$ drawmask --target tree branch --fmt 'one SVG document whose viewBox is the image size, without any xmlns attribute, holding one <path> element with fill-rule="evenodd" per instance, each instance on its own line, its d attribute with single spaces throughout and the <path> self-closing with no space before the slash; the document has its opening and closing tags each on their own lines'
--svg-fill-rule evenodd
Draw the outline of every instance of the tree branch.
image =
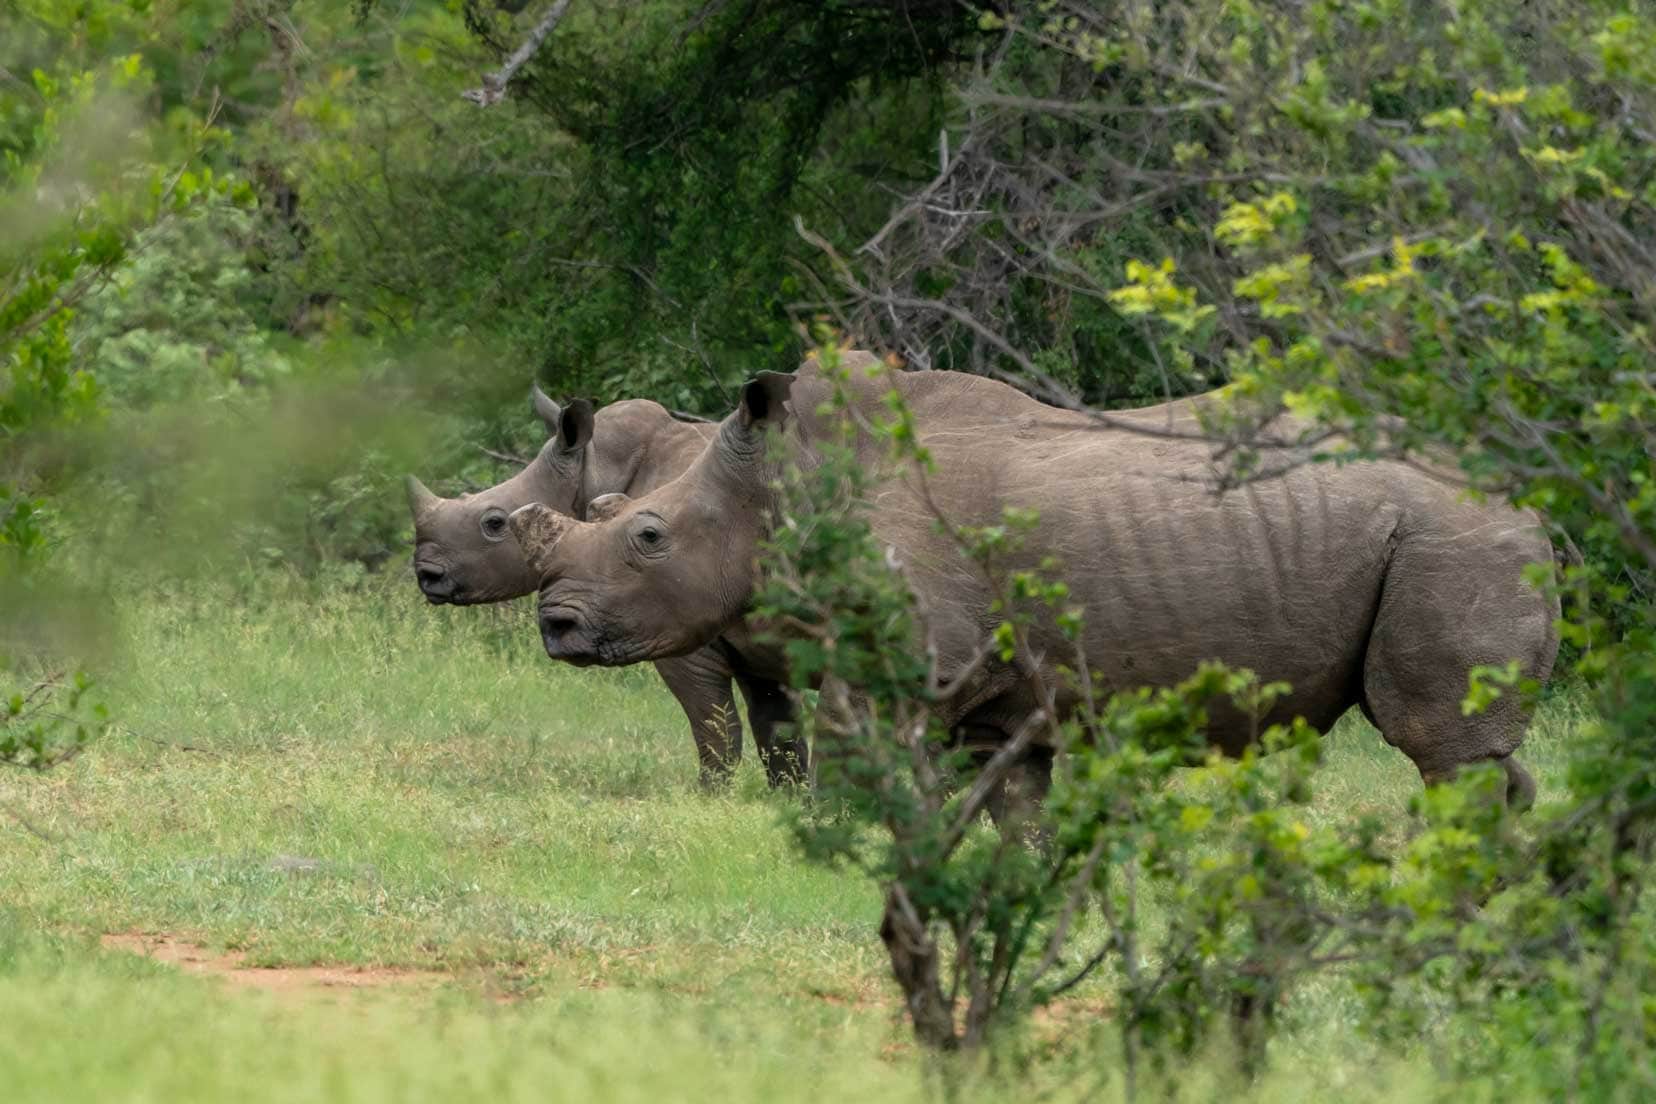
<svg viewBox="0 0 1656 1104">
<path fill-rule="evenodd" d="M 521 467 L 530 463 L 530 459 L 493 450 L 480 444 L 476 444 L 475 447 L 481 452 L 491 458 L 503 463 L 515 464 Z"/>
<path fill-rule="evenodd" d="M 498 71 L 483 75 L 483 87 L 462 92 L 463 97 L 483 107 L 491 106 L 504 98 L 506 87 L 517 71 L 530 59 L 560 22 L 570 4 L 570 0 L 557 0 L 520 46 L 509 57 Z"/>
<path fill-rule="evenodd" d="M 17 824 L 30 834 L 47 843 L 55 843 L 62 842 L 59 837 L 37 826 L 15 807 L 9 804 L 0 805 L 0 809 L 7 813 Z"/>
</svg>

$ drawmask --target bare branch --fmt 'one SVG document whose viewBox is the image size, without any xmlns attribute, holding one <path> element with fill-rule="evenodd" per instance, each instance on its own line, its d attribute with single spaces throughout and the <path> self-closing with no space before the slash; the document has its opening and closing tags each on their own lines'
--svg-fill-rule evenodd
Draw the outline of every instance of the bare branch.
<svg viewBox="0 0 1656 1104">
<path fill-rule="evenodd" d="M 535 53 L 560 22 L 570 4 L 570 0 L 557 0 L 525 40 L 497 72 L 484 74 L 482 88 L 463 91 L 461 96 L 483 107 L 491 106 L 504 98 L 507 86 L 515 74 Z"/>
<path fill-rule="evenodd" d="M 661 340 L 672 347 L 695 357 L 720 395 L 728 406 L 734 407 L 736 403 L 735 397 L 718 374 L 699 336 L 699 324 L 693 320 L 691 326 L 691 337 L 694 347 L 687 347 L 661 334 Z M 708 420 L 687 415 L 684 420 L 706 421 Z"/>
<path fill-rule="evenodd" d="M 480 452 L 500 462 L 526 466 L 530 461 L 525 458 L 510 454 L 496 451 L 481 445 L 474 445 Z"/>
<path fill-rule="evenodd" d="M 48 832 L 34 824 L 16 808 L 8 803 L 0 806 L 14 821 L 26 831 L 45 842 L 52 843 L 60 842 L 60 837 Z"/>
<path fill-rule="evenodd" d="M 1022 110 L 1085 117 L 1116 115 L 1135 115 L 1164 117 L 1210 110 L 1226 106 L 1228 101 L 1221 98 L 1197 99 L 1175 104 L 1116 104 L 1048 99 L 991 93 L 969 93 L 964 97 L 969 103 Z"/>
</svg>

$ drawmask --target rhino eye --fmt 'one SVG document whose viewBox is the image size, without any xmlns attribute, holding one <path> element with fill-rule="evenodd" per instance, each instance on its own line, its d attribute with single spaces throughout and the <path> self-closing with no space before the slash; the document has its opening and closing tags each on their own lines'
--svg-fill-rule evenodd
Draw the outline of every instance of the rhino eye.
<svg viewBox="0 0 1656 1104">
<path fill-rule="evenodd" d="M 625 548 L 635 556 L 654 560 L 666 555 L 671 546 L 670 530 L 661 519 L 650 515 L 634 517 L 625 530 L 622 538 Z"/>
<path fill-rule="evenodd" d="M 507 516 L 503 510 L 491 510 L 482 517 L 480 523 L 482 533 L 485 538 L 492 541 L 498 541 L 503 540 L 507 532 Z"/>
</svg>

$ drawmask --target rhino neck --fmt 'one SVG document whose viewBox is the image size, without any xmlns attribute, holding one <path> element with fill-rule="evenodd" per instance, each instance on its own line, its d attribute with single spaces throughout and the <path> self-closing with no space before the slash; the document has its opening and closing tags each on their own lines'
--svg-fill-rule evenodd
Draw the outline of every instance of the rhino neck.
<svg viewBox="0 0 1656 1104">
<path fill-rule="evenodd" d="M 743 427 L 731 418 L 723 423 L 716 439 L 709 444 L 695 466 L 699 482 L 711 493 L 737 510 L 764 510 L 774 505 L 775 493 L 773 489 L 783 471 L 780 455 L 794 452 L 787 434 L 775 447 L 777 455 L 773 456 L 771 435 L 757 427 Z"/>
<path fill-rule="evenodd" d="M 582 458 L 579 454 L 550 455 L 545 450 L 515 476 L 463 502 L 473 503 L 473 513 L 487 505 L 497 505 L 509 512 L 533 502 L 541 503 L 561 512 L 571 512 L 579 502 Z"/>
</svg>

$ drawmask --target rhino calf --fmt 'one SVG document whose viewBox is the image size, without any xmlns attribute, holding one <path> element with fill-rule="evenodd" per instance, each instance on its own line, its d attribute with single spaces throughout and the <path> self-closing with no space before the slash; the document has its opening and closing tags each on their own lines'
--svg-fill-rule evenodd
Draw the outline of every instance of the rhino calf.
<svg viewBox="0 0 1656 1104">
<path fill-rule="evenodd" d="M 506 522 L 510 513 L 532 502 L 575 518 L 585 517 L 594 500 L 611 493 L 643 494 L 673 479 L 688 466 L 718 429 L 715 424 L 683 422 L 652 401 L 627 399 L 595 411 L 584 399 L 561 406 L 534 388 L 533 407 L 552 435 L 539 453 L 520 473 L 488 489 L 454 499 L 440 498 L 410 475 L 406 485 L 415 528 L 414 575 L 422 594 L 433 604 L 464 605 L 504 601 L 532 593 L 538 584 Z M 800 780 L 806 767 L 806 750 L 801 739 L 780 740 L 777 726 L 791 719 L 791 704 L 778 683 L 735 648 L 714 640 L 688 653 L 659 661 L 655 667 L 689 719 L 704 785 L 718 784 L 740 758 L 742 733 L 731 685 L 733 680 L 744 696 L 755 746 L 773 786 Z"/>
<path fill-rule="evenodd" d="M 958 526 L 998 525 L 1004 506 L 1035 507 L 1041 520 L 1007 570 L 1036 570 L 1049 557 L 1060 561 L 1073 601 L 1086 609 L 1083 643 L 1095 688 L 1102 694 L 1139 685 L 1171 686 L 1211 659 L 1292 685 L 1263 722 L 1303 717 L 1320 731 L 1357 705 L 1431 783 L 1470 763 L 1495 760 L 1507 770 L 1509 799 L 1527 804 L 1535 785 L 1513 758 L 1528 720 L 1516 695 L 1502 696 L 1482 715 L 1461 715 L 1471 668 L 1516 659 L 1525 675 L 1545 681 L 1555 659 L 1557 602 L 1525 583 L 1525 566 L 1551 560 L 1551 546 L 1535 516 L 1503 504 L 1469 502 L 1457 488 L 1417 466 L 1395 462 L 1309 465 L 1220 497 L 1207 489 L 1211 457 L 1190 402 L 1132 412 L 1126 420 L 1159 419 L 1190 432 L 1153 437 L 1039 404 L 995 380 L 922 371 L 879 382 L 853 374 L 854 406 L 871 419 L 891 385 L 901 390 L 935 464 L 923 492 L 906 469 L 885 469 L 869 499 L 873 534 L 897 556 L 927 613 L 926 630 L 945 682 L 970 669 L 989 630 L 1002 619 L 993 591 L 934 524 L 932 501 Z M 777 459 L 766 454 L 767 432 L 782 429 L 788 461 L 808 470 L 828 433 L 825 379 L 766 374 L 747 384 L 740 405 L 679 478 L 639 497 L 606 499 L 601 520 L 583 521 L 530 505 L 509 518 L 540 582 L 539 625 L 548 655 L 570 662 L 617 665 L 687 654 L 742 625 L 755 589 L 757 553 L 776 512 Z M 992 657 L 935 709 L 946 726 L 1005 741 L 1039 705 L 1026 671 Z M 1049 610 L 1036 610 L 1029 641 L 1050 686 L 1062 685 L 1054 667 L 1075 654 Z M 1209 737 L 1223 751 L 1237 754 L 1255 737 L 1253 719 L 1219 709 L 1210 716 Z M 872 471 L 883 464 L 884 445 L 864 434 L 857 457 Z"/>
</svg>

